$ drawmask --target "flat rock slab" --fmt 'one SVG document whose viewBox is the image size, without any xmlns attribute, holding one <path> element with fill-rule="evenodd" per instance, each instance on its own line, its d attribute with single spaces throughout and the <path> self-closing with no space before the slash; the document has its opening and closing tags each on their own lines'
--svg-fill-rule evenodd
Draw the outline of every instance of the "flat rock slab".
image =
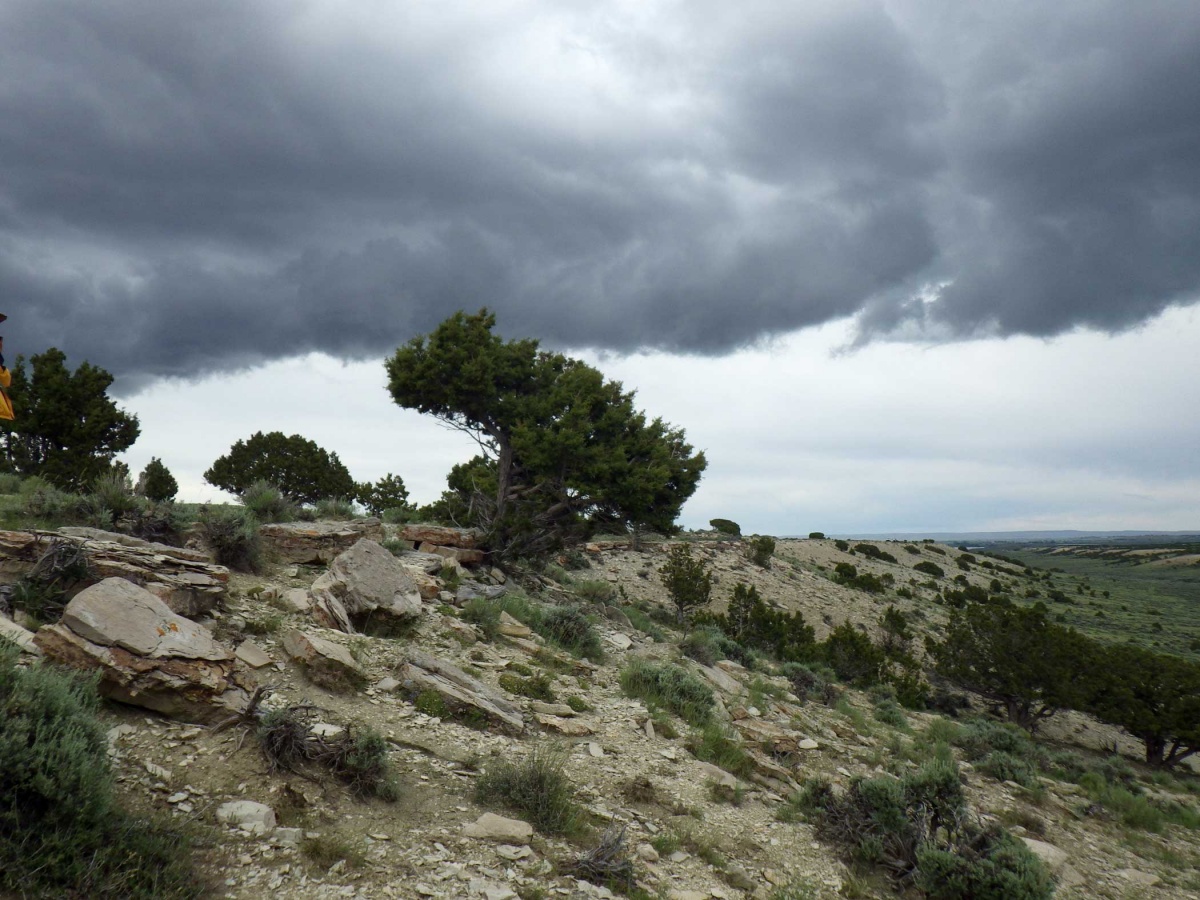
<svg viewBox="0 0 1200 900">
<path fill-rule="evenodd" d="M 465 549 L 473 549 L 477 547 L 482 535 L 477 530 L 456 528 L 429 524 L 415 523 L 402 526 L 397 537 L 418 544 L 425 543 L 442 547 L 453 547 Z"/>
<path fill-rule="evenodd" d="M 362 685 L 366 682 L 366 673 L 345 647 L 334 642 L 293 628 L 284 637 L 282 645 L 291 658 L 303 665 L 310 680 L 319 685 L 335 690 L 343 690 Z"/>
<path fill-rule="evenodd" d="M 34 633 L 0 614 L 0 638 L 6 639 L 17 645 L 23 652 L 35 655 L 41 655 L 41 651 L 34 642 Z"/>
<path fill-rule="evenodd" d="M 260 526 L 259 533 L 266 550 L 284 564 L 328 564 L 339 554 L 347 550 L 364 537 L 379 541 L 383 540 L 383 527 L 378 519 L 370 518 L 346 522 L 278 523 Z"/>
<path fill-rule="evenodd" d="M 569 719 L 551 715 L 537 714 L 536 718 L 539 724 L 548 729 L 568 737 L 580 737 L 592 734 L 594 730 L 588 723 L 576 718 Z"/>
<path fill-rule="evenodd" d="M 511 732 L 519 734 L 524 731 L 524 722 L 519 709 L 492 689 L 463 672 L 451 663 L 415 649 L 409 649 L 406 662 L 399 667 L 397 676 L 406 691 L 414 696 L 428 690 L 435 691 L 452 710 L 474 709 L 483 714 L 492 722 Z"/>
<path fill-rule="evenodd" d="M 221 720 L 233 712 L 243 712 L 256 685 L 250 672 L 226 649 L 216 642 L 204 627 L 172 612 L 163 602 L 149 592 L 123 579 L 111 578 L 83 590 L 66 607 L 61 623 L 40 628 L 34 639 L 47 658 L 67 666 L 100 673 L 99 692 L 111 699 L 151 709 L 175 718 L 202 724 Z"/>
<path fill-rule="evenodd" d="M 533 826 L 523 821 L 504 817 L 491 813 L 484 813 L 475 822 L 464 825 L 463 832 L 465 836 L 483 840 L 493 840 L 509 845 L 528 845 L 533 835 Z"/>
<path fill-rule="evenodd" d="M 270 664 L 273 660 L 269 654 L 251 640 L 244 640 L 236 649 L 235 656 L 250 667 L 256 669 Z"/>
<path fill-rule="evenodd" d="M 363 538 L 333 559 L 328 570 L 313 583 L 311 590 L 314 617 L 326 626 L 351 633 L 367 620 L 382 617 L 401 622 L 414 621 L 422 612 L 422 600 L 420 592 L 408 569 L 386 549 L 374 540 Z"/>
<path fill-rule="evenodd" d="M 55 540 L 69 542 L 83 548 L 91 569 L 91 577 L 84 585 L 108 578 L 122 578 L 144 587 L 157 596 L 173 611 L 183 616 L 198 616 L 207 613 L 225 597 L 229 578 L 229 569 L 212 563 L 206 555 L 193 550 L 148 542 L 125 535 L 88 528 L 65 528 L 53 534 L 18 532 L 0 532 L 0 571 L 17 576 L 24 575 Z"/>
</svg>

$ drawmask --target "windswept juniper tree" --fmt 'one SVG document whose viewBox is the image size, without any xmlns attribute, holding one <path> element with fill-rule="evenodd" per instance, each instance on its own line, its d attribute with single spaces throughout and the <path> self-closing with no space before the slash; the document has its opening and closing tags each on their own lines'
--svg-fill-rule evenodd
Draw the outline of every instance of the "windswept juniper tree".
<svg viewBox="0 0 1200 900">
<path fill-rule="evenodd" d="M 430 333 L 401 346 L 386 364 L 390 392 L 397 405 L 429 414 L 471 436 L 482 455 L 457 471 L 457 489 L 468 522 L 486 529 L 494 552 L 501 556 L 544 552 L 581 538 L 598 527 L 672 532 L 683 503 L 693 494 L 706 464 L 703 452 L 694 452 L 683 432 L 657 419 L 649 420 L 633 407 L 633 395 L 586 363 L 544 350 L 532 339 L 505 341 L 493 332 L 496 316 L 485 309 L 471 316 L 459 310 Z"/>
</svg>

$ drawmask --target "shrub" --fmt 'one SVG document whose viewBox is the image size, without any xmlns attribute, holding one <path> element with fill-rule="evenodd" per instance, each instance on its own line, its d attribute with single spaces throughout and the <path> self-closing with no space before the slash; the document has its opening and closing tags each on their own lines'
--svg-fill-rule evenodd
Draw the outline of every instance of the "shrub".
<svg viewBox="0 0 1200 900">
<path fill-rule="evenodd" d="M 729 728 L 718 722 L 710 721 L 693 733 L 687 742 L 687 749 L 698 759 L 713 764 L 737 776 L 747 778 L 754 770 L 754 762 L 747 752 L 743 749 L 741 741 Z"/>
<path fill-rule="evenodd" d="M 709 521 L 710 528 L 722 534 L 737 537 L 741 535 L 741 530 L 739 524 L 731 520 L 720 518 L 716 518 Z"/>
<path fill-rule="evenodd" d="M 983 832 L 974 845 L 964 844 L 951 851 L 930 846 L 922 848 L 918 854 L 918 883 L 930 900 L 1042 900 L 1053 896 L 1054 884 L 1042 864 L 1025 845 L 1000 828 L 993 828 Z"/>
<path fill-rule="evenodd" d="M 243 506 L 261 523 L 291 522 L 297 518 L 297 507 L 279 488 L 265 481 L 260 480 L 252 483 L 241 493 L 240 498 Z"/>
<path fill-rule="evenodd" d="M 814 540 L 822 540 L 826 537 L 824 533 L 819 531 L 814 531 L 809 533 L 808 538 Z"/>
<path fill-rule="evenodd" d="M 934 578 L 944 578 L 946 573 L 941 567 L 931 561 L 923 561 L 913 566 L 914 570 L 927 574 Z"/>
<path fill-rule="evenodd" d="M 835 579 L 855 579 L 858 575 L 858 571 L 856 566 L 852 564 L 844 562 L 838 562 L 834 568 Z"/>
<path fill-rule="evenodd" d="M 895 699 L 883 699 L 875 704 L 874 715 L 876 719 L 883 723 L 896 728 L 907 730 L 908 726 L 907 718 L 903 709 Z"/>
<path fill-rule="evenodd" d="M 262 547 L 259 536 L 257 519 L 245 509 L 206 506 L 201 509 L 199 520 L 204 540 L 211 550 L 217 563 L 239 571 L 257 573 L 263 569 Z"/>
<path fill-rule="evenodd" d="M 641 658 L 634 658 L 620 673 L 621 686 L 626 695 L 666 709 L 693 725 L 700 726 L 708 721 L 715 703 L 713 692 L 703 681 L 678 665 L 652 662 Z"/>
<path fill-rule="evenodd" d="M 352 792 L 360 797 L 375 796 L 391 802 L 399 798 L 399 792 L 387 758 L 388 743 L 380 734 L 370 729 L 355 733 L 348 725 L 344 732 L 323 747 L 317 758 L 337 776 L 349 785 Z"/>
<path fill-rule="evenodd" d="M 706 621 L 713 623 L 739 644 L 765 651 L 781 661 L 807 661 L 815 654 L 815 631 L 805 623 L 801 612 L 787 613 L 769 607 L 762 599 L 754 586 L 740 583 L 735 586 L 727 612 L 722 615 L 706 617 Z"/>
<path fill-rule="evenodd" d="M 498 759 L 486 768 L 476 783 L 476 798 L 481 804 L 498 803 L 522 814 L 540 831 L 547 834 L 577 834 L 584 824 L 584 812 L 574 799 L 575 789 L 564 773 L 567 756 L 566 750 L 554 745 L 535 746 L 524 760 Z"/>
<path fill-rule="evenodd" d="M 920 549 L 915 546 L 910 544 L 906 544 L 903 548 L 906 552 L 912 555 L 920 555 Z"/>
<path fill-rule="evenodd" d="M 711 593 L 712 577 L 702 560 L 693 558 L 690 544 L 676 543 L 669 548 L 667 561 L 659 570 L 662 582 L 667 589 L 676 607 L 679 621 L 684 621 L 692 609 L 708 605 Z"/>
<path fill-rule="evenodd" d="M 584 657 L 594 662 L 603 662 L 604 654 L 599 635 L 592 623 L 580 608 L 573 606 L 553 606 L 547 611 L 536 624 L 527 623 L 550 641 L 577 656 Z"/>
<path fill-rule="evenodd" d="M 870 559 L 892 563 L 896 563 L 897 559 L 889 552 L 880 550 L 876 545 L 864 543 L 855 544 L 854 550 L 858 553 Z"/>
<path fill-rule="evenodd" d="M 200 897 L 202 889 L 190 867 L 187 839 L 163 823 L 153 823 L 127 815 L 115 801 L 105 730 L 96 717 L 98 701 L 93 681 L 42 665 L 18 668 L 16 648 L 0 639 L 0 781 L 0 891 L 31 897 L 184 898 Z"/>
<path fill-rule="evenodd" d="M 861 687 L 866 687 L 881 681 L 886 665 L 886 658 L 882 649 L 874 644 L 869 637 L 848 622 L 844 622 L 835 629 L 821 646 L 820 652 L 824 662 L 836 673 L 839 679 Z"/>
<path fill-rule="evenodd" d="M 330 454 L 313 442 L 298 435 L 285 436 L 280 432 L 265 433 L 257 432 L 245 441 L 239 440 L 204 473 L 205 480 L 217 487 L 238 495 L 257 481 L 264 480 L 276 485 L 296 503 L 313 503 L 322 498 L 353 496 L 357 486 L 335 452 Z"/>
<path fill-rule="evenodd" d="M 579 857 L 566 868 L 570 873 L 581 879 L 628 894 L 634 887 L 635 876 L 633 863 L 628 854 L 624 839 L 625 829 L 612 826 L 602 836 L 598 845 L 587 853 Z"/>
<path fill-rule="evenodd" d="M 851 549 L 847 541 L 841 540 L 835 540 L 835 546 L 839 551 L 845 552 Z"/>
<path fill-rule="evenodd" d="M 106 510 L 106 528 L 113 528 L 118 520 L 138 509 L 138 502 L 125 475 L 118 471 L 111 471 L 96 478 L 91 487 L 90 496 L 95 508 Z"/>
<path fill-rule="evenodd" d="M 765 536 L 758 536 L 750 539 L 747 548 L 747 557 L 756 565 L 762 568 L 770 568 L 771 560 L 777 543 L 773 537 Z"/>
<path fill-rule="evenodd" d="M 514 674 L 504 673 L 499 676 L 498 681 L 500 687 L 509 692 L 514 694 L 548 702 L 552 702 L 556 699 L 550 677 L 543 673 L 527 678 L 522 678 Z"/>
<path fill-rule="evenodd" d="M 742 663 L 748 658 L 744 648 L 715 625 L 704 625 L 689 632 L 680 643 L 680 650 L 684 655 L 706 666 L 711 666 L 721 659 L 733 659 Z"/>
<path fill-rule="evenodd" d="M 140 474 L 135 488 L 135 492 L 155 503 L 166 503 L 174 500 L 178 492 L 178 483 L 172 474 L 158 457 L 153 457 Z"/>
<path fill-rule="evenodd" d="M 345 497 L 329 497 L 317 500 L 314 504 L 313 509 L 318 519 L 327 520 L 347 520 L 355 517 L 356 513 L 353 503 L 353 499 Z"/>
</svg>

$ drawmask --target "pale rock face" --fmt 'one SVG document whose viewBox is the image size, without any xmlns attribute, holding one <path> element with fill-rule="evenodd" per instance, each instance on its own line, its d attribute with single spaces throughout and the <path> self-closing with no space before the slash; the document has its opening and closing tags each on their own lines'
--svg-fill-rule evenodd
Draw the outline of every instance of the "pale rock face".
<svg viewBox="0 0 1200 900">
<path fill-rule="evenodd" d="M 426 543 L 434 546 L 473 549 L 477 546 L 480 536 L 479 532 L 471 529 L 462 529 L 444 526 L 416 523 L 405 525 L 400 529 L 399 536 L 401 540 L 411 541 L 415 544 Z"/>
<path fill-rule="evenodd" d="M 366 673 L 344 646 L 293 628 L 283 639 L 284 648 L 291 658 L 304 666 L 309 677 L 314 683 L 332 688 L 338 688 L 365 681 Z"/>
<path fill-rule="evenodd" d="M 100 693 L 114 700 L 152 709 L 185 721 L 214 722 L 245 709 L 256 683 L 247 669 L 202 626 L 174 613 L 158 597 L 122 578 L 109 578 L 80 592 L 66 607 L 61 623 L 41 628 L 33 640 L 48 658 L 77 669 L 100 672 Z"/>
<path fill-rule="evenodd" d="M 272 808 L 260 803 L 242 800 L 224 803 L 216 810 L 216 816 L 219 822 L 237 827 L 252 834 L 261 835 L 270 833 L 276 826 L 276 815 Z"/>
<path fill-rule="evenodd" d="M 369 616 L 380 614 L 400 620 L 413 620 L 421 615 L 422 605 L 420 590 L 404 565 L 378 542 L 364 538 L 334 559 L 328 570 L 314 582 L 311 590 L 314 617 L 328 627 L 353 633 L 353 623 Z"/>
<path fill-rule="evenodd" d="M 259 530 L 260 536 L 268 552 L 286 564 L 328 564 L 339 554 L 350 548 L 360 539 L 367 538 L 378 541 L 383 539 L 382 525 L 379 520 L 370 518 L 351 522 L 280 523 L 262 525 Z"/>
<path fill-rule="evenodd" d="M 483 840 L 491 840 L 510 845 L 527 845 L 533 834 L 533 826 L 523 821 L 504 817 L 491 813 L 484 813 L 475 822 L 465 825 L 462 832 L 465 836 Z"/>
</svg>

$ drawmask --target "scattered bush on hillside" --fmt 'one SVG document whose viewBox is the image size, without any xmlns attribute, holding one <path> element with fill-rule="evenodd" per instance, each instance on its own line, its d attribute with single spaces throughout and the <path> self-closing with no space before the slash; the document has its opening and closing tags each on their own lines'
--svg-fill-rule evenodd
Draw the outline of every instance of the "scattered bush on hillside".
<svg viewBox="0 0 1200 900">
<path fill-rule="evenodd" d="M 81 545 L 65 539 L 52 539 L 31 569 L 14 584 L 10 596 L 11 606 L 24 612 L 39 624 L 49 624 L 60 620 L 67 601 L 67 594 L 82 582 L 92 579 L 94 574 L 86 552 Z"/>
<path fill-rule="evenodd" d="M 897 563 L 897 559 L 889 552 L 880 550 L 876 545 L 864 543 L 857 543 L 854 548 L 856 552 L 868 558 L 880 561 L 892 563 Z"/>
<path fill-rule="evenodd" d="M 604 653 L 599 634 L 586 614 L 578 606 L 552 606 L 547 609 L 538 624 L 537 632 L 553 643 L 575 655 L 598 663 L 604 661 Z"/>
<path fill-rule="evenodd" d="M 835 546 L 839 551 L 845 552 L 850 549 L 850 545 L 845 541 L 840 539 L 835 541 Z"/>
<path fill-rule="evenodd" d="M 713 692 L 706 683 L 680 666 L 668 663 L 658 663 L 635 657 L 620 673 L 620 684 L 626 695 L 632 698 L 643 700 L 649 706 L 662 708 L 678 716 L 691 725 L 702 726 L 709 720 L 715 705 Z"/>
<path fill-rule="evenodd" d="M 483 771 L 476 783 L 476 800 L 482 804 L 498 803 L 520 814 L 542 833 L 553 835 L 573 835 L 579 833 L 585 823 L 585 812 L 575 800 L 575 789 L 565 774 L 567 752 L 561 746 L 542 744 L 535 746 L 525 758 L 520 760 L 497 759 Z"/>
<path fill-rule="evenodd" d="M 165 823 L 144 821 L 127 814 L 116 803 L 105 730 L 97 718 L 98 700 L 93 681 L 40 664 L 19 668 L 17 648 L 0 639 L 0 781 L 0 891 L 32 897 L 165 898 L 192 898 L 201 896 L 205 889 L 191 868 L 187 839 Z"/>
<path fill-rule="evenodd" d="M 327 452 L 314 442 L 299 435 L 286 436 L 279 432 L 257 432 L 248 439 L 237 441 L 226 454 L 218 458 L 204 474 L 205 480 L 223 490 L 239 495 L 257 481 L 266 481 L 275 485 L 296 503 L 313 503 L 323 498 L 354 496 L 356 484 L 336 454 Z"/>
<path fill-rule="evenodd" d="M 749 777 L 755 768 L 753 760 L 743 747 L 740 737 L 729 727 L 719 722 L 709 721 L 693 732 L 686 742 L 687 749 L 699 760 L 710 763 L 743 779 Z"/>
<path fill-rule="evenodd" d="M 200 510 L 199 521 L 204 541 L 211 550 L 217 563 L 236 570 L 255 574 L 261 572 L 264 565 L 257 518 L 244 509 L 206 506 Z"/>
<path fill-rule="evenodd" d="M 870 637 L 846 621 L 833 630 L 827 639 L 820 646 L 822 661 L 832 669 L 841 680 L 859 687 L 868 687 L 883 680 L 887 666 L 887 659 L 882 649 L 873 643 Z"/>
<path fill-rule="evenodd" d="M 721 534 L 737 537 L 741 535 L 741 529 L 739 524 L 731 520 L 722 518 L 713 518 L 709 523 L 711 528 Z"/>
<path fill-rule="evenodd" d="M 661 581 L 668 591 L 676 608 L 678 620 L 682 622 L 686 620 L 692 610 L 706 606 L 709 602 L 711 594 L 712 577 L 703 560 L 693 557 L 690 544 L 676 543 L 669 548 L 667 562 L 659 569 Z"/>
<path fill-rule="evenodd" d="M 763 600 L 754 586 L 738 583 L 734 589 L 727 612 L 723 614 L 698 616 L 698 622 L 714 625 L 740 645 L 766 652 L 780 662 L 812 660 L 815 654 L 815 632 L 805 622 L 801 612 L 789 613 L 769 607 Z"/>
<path fill-rule="evenodd" d="M 683 655 L 696 661 L 705 666 L 711 666 L 723 659 L 730 659 L 745 664 L 751 658 L 745 649 L 716 624 L 704 624 L 688 632 L 680 643 L 680 650 Z"/>
<path fill-rule="evenodd" d="M 946 573 L 941 567 L 931 561 L 923 561 L 913 566 L 914 570 L 927 574 L 935 578 L 944 578 Z"/>
<path fill-rule="evenodd" d="M 810 782 L 792 804 L 814 819 L 820 835 L 844 847 L 854 861 L 881 867 L 901 883 L 916 881 L 929 896 L 944 900 L 1043 900 L 1053 895 L 1053 882 L 1033 853 L 997 826 L 983 828 L 971 822 L 958 770 L 952 761 L 940 757 L 904 778 L 854 779 L 844 794 L 836 794 L 827 782 Z"/>
<path fill-rule="evenodd" d="M 347 520 L 355 518 L 357 514 L 353 503 L 353 499 L 345 497 L 338 496 L 319 499 L 313 505 L 313 510 L 316 517 L 322 520 Z"/>
<path fill-rule="evenodd" d="M 566 868 L 574 877 L 627 894 L 634 888 L 635 876 L 634 867 L 625 843 L 625 827 L 611 826 L 602 836 L 596 847 L 579 857 Z"/>
<path fill-rule="evenodd" d="M 825 533 L 818 531 L 814 531 L 809 533 L 808 538 L 811 540 L 822 540 L 826 537 Z"/>
<path fill-rule="evenodd" d="M 762 568 L 770 568 L 772 559 L 776 546 L 775 538 L 768 536 L 757 536 L 750 539 L 747 546 L 747 557 L 756 565 Z"/>
<path fill-rule="evenodd" d="M 870 593 L 876 594 L 885 592 L 887 587 L 883 579 L 871 573 L 859 573 L 857 567 L 848 563 L 840 562 L 835 565 L 833 580 L 844 586 Z"/>
</svg>

